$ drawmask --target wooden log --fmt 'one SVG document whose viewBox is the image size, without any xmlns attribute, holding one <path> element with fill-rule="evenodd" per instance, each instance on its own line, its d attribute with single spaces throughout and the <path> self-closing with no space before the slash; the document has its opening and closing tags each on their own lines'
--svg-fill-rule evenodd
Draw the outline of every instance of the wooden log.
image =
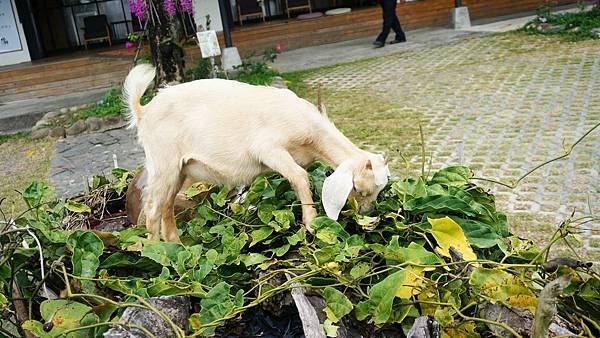
<svg viewBox="0 0 600 338">
<path fill-rule="evenodd" d="M 318 317 L 317 312 L 305 294 L 304 288 L 300 286 L 297 282 L 291 284 L 293 287 L 291 294 L 297 309 L 298 309 L 299 315 L 302 322 L 305 337 L 324 338 L 326 337 L 323 327 Z M 286 273 L 286 277 L 289 281 L 292 277 Z"/>
</svg>

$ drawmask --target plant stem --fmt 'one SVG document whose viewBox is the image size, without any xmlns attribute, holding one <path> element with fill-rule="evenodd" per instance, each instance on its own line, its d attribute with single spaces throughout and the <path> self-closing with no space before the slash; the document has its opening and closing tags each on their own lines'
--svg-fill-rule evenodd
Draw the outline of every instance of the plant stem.
<svg viewBox="0 0 600 338">
<path fill-rule="evenodd" d="M 60 333 L 57 337 L 65 336 L 69 333 L 81 330 L 89 329 L 103 326 L 112 325 L 116 325 L 125 327 L 130 329 L 133 328 L 142 331 L 147 337 L 158 338 L 154 334 L 147 329 L 139 325 L 135 324 L 128 323 L 120 321 L 121 322 L 104 322 L 87 325 L 69 329 Z"/>
</svg>

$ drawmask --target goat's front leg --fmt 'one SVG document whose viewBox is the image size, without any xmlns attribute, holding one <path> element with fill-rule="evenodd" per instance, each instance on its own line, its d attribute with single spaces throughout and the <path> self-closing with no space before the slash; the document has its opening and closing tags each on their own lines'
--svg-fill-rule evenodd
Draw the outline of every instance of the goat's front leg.
<svg viewBox="0 0 600 338">
<path fill-rule="evenodd" d="M 309 232 L 313 233 L 310 225 L 311 221 L 316 218 L 317 214 L 310 189 L 310 185 L 307 172 L 302 167 L 298 165 L 290 154 L 285 150 L 280 149 L 276 150 L 270 150 L 261 159 L 262 163 L 273 170 L 278 172 L 285 177 L 289 181 L 297 196 L 300 200 L 302 204 L 302 214 L 303 222 Z"/>
</svg>

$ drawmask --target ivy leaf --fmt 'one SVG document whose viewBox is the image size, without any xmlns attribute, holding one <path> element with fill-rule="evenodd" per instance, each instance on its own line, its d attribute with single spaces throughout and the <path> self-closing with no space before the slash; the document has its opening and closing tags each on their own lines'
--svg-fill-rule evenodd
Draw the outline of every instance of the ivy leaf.
<svg viewBox="0 0 600 338">
<path fill-rule="evenodd" d="M 103 269 L 128 268 L 133 268 L 142 270 L 147 271 L 160 271 L 162 267 L 146 257 L 140 257 L 134 254 L 123 252 L 115 252 L 105 259 L 102 262 L 99 267 Z"/>
<path fill-rule="evenodd" d="M 361 215 L 355 215 L 354 218 L 357 223 L 358 224 L 366 231 L 370 231 L 374 230 L 379 223 L 380 221 L 380 217 L 373 217 Z"/>
<path fill-rule="evenodd" d="M 230 285 L 225 282 L 220 282 L 207 293 L 206 297 L 202 299 L 200 303 L 201 307 L 200 314 L 200 324 L 205 325 L 221 319 L 230 313 L 234 308 L 234 304 L 230 298 Z M 204 335 L 210 335 L 214 334 L 215 328 L 211 327 L 204 330 Z"/>
<path fill-rule="evenodd" d="M 337 337 L 337 331 L 339 327 L 340 326 L 333 325 L 333 323 L 331 320 L 327 319 L 326 319 L 322 325 L 323 327 L 323 329 L 327 337 Z"/>
<path fill-rule="evenodd" d="M 434 237 L 439 246 L 439 251 L 443 256 L 450 257 L 449 248 L 453 247 L 462 254 L 463 260 L 468 261 L 477 260 L 477 257 L 473 251 L 461 227 L 449 217 L 443 217 L 445 218 L 436 219 L 428 218 L 428 222 L 432 225 L 431 233 Z"/>
<path fill-rule="evenodd" d="M 392 238 L 384 252 L 384 256 L 388 261 L 388 265 L 392 265 L 406 263 L 412 263 L 416 265 L 436 265 L 444 262 L 437 255 L 429 251 L 417 243 L 411 242 L 408 247 L 400 247 L 398 242 L 399 236 L 392 236 Z M 427 268 L 427 270 L 432 270 L 435 268 Z"/>
<path fill-rule="evenodd" d="M 273 228 L 269 227 L 262 227 L 260 228 L 252 231 L 251 234 L 252 241 L 249 246 L 250 247 L 251 247 L 263 240 L 269 237 L 273 232 Z"/>
<path fill-rule="evenodd" d="M 211 198 L 216 205 L 220 207 L 226 206 L 227 202 L 227 197 L 230 190 L 228 187 L 221 187 L 221 188 L 218 193 L 214 193 L 210 194 Z"/>
<path fill-rule="evenodd" d="M 151 242 L 149 241 L 144 244 L 141 254 L 143 257 L 147 257 L 163 266 L 169 266 L 176 267 L 179 252 L 185 251 L 185 248 L 180 244 L 168 242 L 156 242 L 158 241 Z"/>
<path fill-rule="evenodd" d="M 288 251 L 290 247 L 290 245 L 288 244 L 286 244 L 282 246 L 277 248 L 266 250 L 272 252 L 278 257 L 280 257 L 286 254 Z"/>
<path fill-rule="evenodd" d="M 324 310 L 326 314 L 328 319 L 332 321 L 333 323 L 337 323 L 343 317 L 351 312 L 353 308 L 353 306 L 349 299 L 341 292 L 334 288 L 329 286 L 324 289 L 323 293 L 323 297 L 327 305 Z"/>
<path fill-rule="evenodd" d="M 286 239 L 290 245 L 295 245 L 299 243 L 299 242 L 303 242 L 306 238 L 306 229 L 303 227 L 301 227 L 295 234 L 291 236 L 287 236 Z"/>
<path fill-rule="evenodd" d="M 99 267 L 99 258 L 102 254 L 104 249 L 104 245 L 97 235 L 90 231 L 75 230 L 67 239 L 67 244 L 71 246 L 73 254 L 71 258 L 73 269 L 73 274 L 83 277 L 95 277 L 97 268 Z M 95 285 L 93 281 L 85 280 L 81 281 L 84 291 L 91 293 L 95 293 Z"/>
<path fill-rule="evenodd" d="M 422 178 L 417 179 L 419 180 L 408 179 L 401 181 L 394 182 L 391 186 L 391 191 L 400 198 L 401 201 L 404 201 L 415 198 L 423 197 L 427 195 L 426 185 Z"/>
<path fill-rule="evenodd" d="M 450 216 L 451 219 L 460 225 L 471 245 L 480 248 L 489 248 L 495 246 L 497 243 L 497 239 L 500 238 L 500 234 L 495 231 L 493 227 L 485 223 L 474 220 L 465 219 L 458 217 L 454 216 Z"/>
<path fill-rule="evenodd" d="M 312 221 L 311 226 L 316 232 L 316 237 L 328 244 L 334 244 L 338 242 L 338 237 L 344 240 L 350 237 L 349 233 L 337 222 L 327 217 L 320 216 L 316 218 Z"/>
<path fill-rule="evenodd" d="M 234 301 L 236 307 L 243 307 L 244 303 L 244 291 L 245 290 L 241 289 L 239 290 L 238 290 L 235 296 Z"/>
<path fill-rule="evenodd" d="M 263 224 L 269 224 L 273 217 L 273 212 L 277 209 L 275 205 L 269 202 L 265 201 L 261 202 L 257 207 L 258 212 L 257 213 L 259 218 Z"/>
<path fill-rule="evenodd" d="M 98 316 L 91 312 L 92 308 L 84 304 L 67 300 L 46 300 L 41 303 L 40 308 L 40 313 L 45 322 L 51 321 L 53 325 L 51 331 L 47 334 L 52 337 L 59 336 L 61 332 L 78 327 L 97 323 L 99 320 Z M 69 334 L 69 337 L 82 338 L 94 336 L 93 329 L 75 331 Z M 33 329 L 38 325 L 32 325 L 28 324 L 27 329 Z"/>
<path fill-rule="evenodd" d="M 280 229 L 286 230 L 290 228 L 291 226 L 295 224 L 295 217 L 292 211 L 288 209 L 284 209 L 286 210 L 277 210 L 273 211 L 273 216 L 274 214 L 275 222 L 282 228 Z"/>
<path fill-rule="evenodd" d="M 212 186 L 206 183 L 202 182 L 196 182 L 186 189 L 185 194 L 187 198 L 191 198 L 206 192 L 210 191 L 212 188 Z"/>
<path fill-rule="evenodd" d="M 33 181 L 22 193 L 22 197 L 25 201 L 29 207 L 35 207 L 39 205 L 48 200 L 51 195 L 52 195 L 53 191 L 52 187 L 49 186 L 41 182 L 37 181 Z"/>
<path fill-rule="evenodd" d="M 368 263 L 364 262 L 357 263 L 359 264 L 354 265 L 350 271 L 350 276 L 355 279 L 358 279 L 366 275 L 366 274 L 371 268 L 371 267 Z"/>
<path fill-rule="evenodd" d="M 453 166 L 442 169 L 434 174 L 431 180 L 431 184 L 440 184 L 448 186 L 462 186 L 468 183 L 468 181 L 471 175 L 471 172 L 469 168 L 465 166 Z"/>
<path fill-rule="evenodd" d="M 82 203 L 77 202 L 70 200 L 69 200 L 65 203 L 64 207 L 68 210 L 75 213 L 91 213 L 91 211 L 90 207 Z"/>
<path fill-rule="evenodd" d="M 491 269 L 479 267 L 475 269 L 470 275 L 469 282 L 481 295 L 496 301 L 502 302 L 508 305 L 530 310 L 532 314 L 535 313 L 537 298 L 530 289 L 526 286 L 524 282 L 516 276 L 499 269 Z"/>
<path fill-rule="evenodd" d="M 243 255 L 241 261 L 248 267 L 254 265 L 260 264 L 265 261 L 269 259 L 263 255 L 259 253 L 251 253 L 248 255 Z"/>
<path fill-rule="evenodd" d="M 371 287 L 368 291 L 369 299 L 356 305 L 356 316 L 359 321 L 371 317 L 369 321 L 377 325 L 384 324 L 389 320 L 392 313 L 392 307 L 394 299 L 397 295 L 404 295 L 405 292 L 403 288 L 410 287 L 405 284 L 410 283 L 410 279 L 413 274 L 405 269 L 396 272 L 386 277 L 385 279 Z"/>
<path fill-rule="evenodd" d="M 468 216 L 475 217 L 479 215 L 477 211 L 472 208 L 469 204 L 457 197 L 445 195 L 435 195 L 433 196 L 428 196 L 412 199 L 406 202 L 403 206 L 404 210 L 411 212 L 420 213 L 436 211 L 439 212 L 448 211 L 460 213 L 464 214 Z"/>
</svg>

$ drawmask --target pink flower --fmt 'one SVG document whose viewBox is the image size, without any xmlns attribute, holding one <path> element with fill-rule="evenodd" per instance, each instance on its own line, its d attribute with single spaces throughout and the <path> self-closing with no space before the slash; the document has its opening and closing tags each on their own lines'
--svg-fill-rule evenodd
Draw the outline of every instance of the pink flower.
<svg viewBox="0 0 600 338">
<path fill-rule="evenodd" d="M 276 43 L 275 46 L 275 50 L 279 53 L 280 53 L 284 50 L 283 49 L 280 43 Z"/>
<path fill-rule="evenodd" d="M 164 8 L 165 10 L 170 17 L 171 17 L 175 16 L 176 10 L 176 8 L 174 0 L 164 0 L 164 4 L 163 2 Z"/>
<path fill-rule="evenodd" d="M 135 46 L 133 42 L 129 41 L 128 40 L 125 44 L 125 48 L 127 49 L 134 48 Z"/>
<path fill-rule="evenodd" d="M 189 14 L 193 14 L 193 9 L 194 11 L 193 4 L 193 0 L 180 0 L 180 4 L 183 11 L 189 13 Z"/>
<path fill-rule="evenodd" d="M 144 20 L 145 14 L 145 0 L 128 0 L 129 7 L 131 12 L 135 14 L 140 20 Z"/>
</svg>

